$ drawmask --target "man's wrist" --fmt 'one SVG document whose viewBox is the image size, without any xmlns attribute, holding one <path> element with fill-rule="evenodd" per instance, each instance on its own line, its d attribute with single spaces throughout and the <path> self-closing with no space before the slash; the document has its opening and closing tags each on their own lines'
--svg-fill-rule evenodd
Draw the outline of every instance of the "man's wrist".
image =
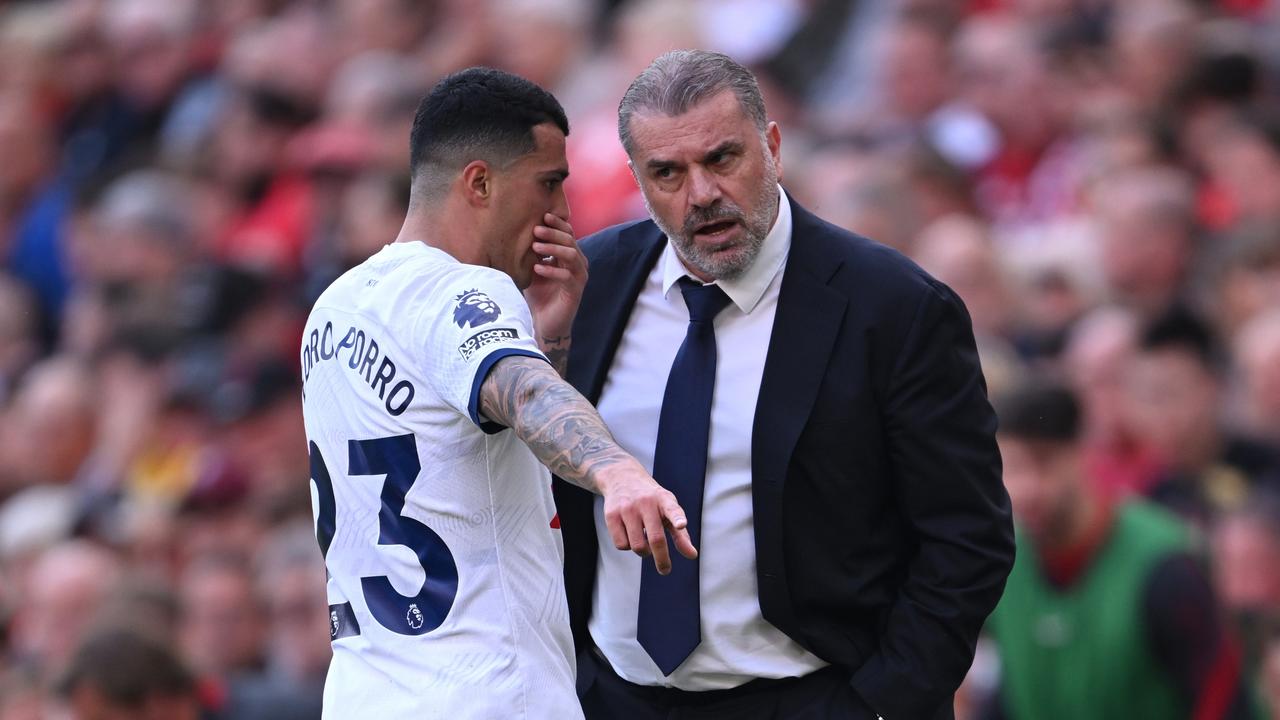
<svg viewBox="0 0 1280 720">
<path fill-rule="evenodd" d="M 560 333 L 538 331 L 537 335 L 537 339 L 540 345 L 548 345 L 552 346 L 567 345 L 571 340 L 571 334 L 567 331 Z"/>
<path fill-rule="evenodd" d="M 647 476 L 648 474 L 640 463 L 627 455 L 622 462 L 612 462 L 601 466 L 593 470 L 590 474 L 590 480 L 594 487 L 596 492 L 603 497 L 607 497 L 618 489 L 619 485 L 637 476 Z"/>
<path fill-rule="evenodd" d="M 569 334 L 559 335 L 545 335 L 539 332 L 537 339 L 539 348 L 551 363 L 557 373 L 563 377 L 567 374 L 570 345 L 570 338 Z"/>
<path fill-rule="evenodd" d="M 614 474 L 615 466 L 605 466 L 591 472 L 589 479 L 596 492 L 603 497 L 608 497 L 614 488 Z"/>
</svg>

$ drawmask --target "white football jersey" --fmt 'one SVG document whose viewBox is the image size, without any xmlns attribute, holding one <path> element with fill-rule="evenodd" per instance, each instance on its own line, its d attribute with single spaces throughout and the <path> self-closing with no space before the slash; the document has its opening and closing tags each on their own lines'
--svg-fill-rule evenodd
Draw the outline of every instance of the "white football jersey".
<svg viewBox="0 0 1280 720">
<path fill-rule="evenodd" d="M 551 493 L 549 473 L 515 434 L 479 416 L 478 390 L 491 365 L 504 356 L 540 357 L 525 299 L 508 276 L 492 269 L 465 264 L 421 242 L 392 243 L 338 279 L 318 299 L 307 322 L 302 349 L 304 418 L 309 444 L 317 536 L 326 559 L 333 653 L 324 693 L 324 717 L 398 719 L 581 718 L 574 688 L 573 651 L 562 579 L 563 549 Z"/>
</svg>

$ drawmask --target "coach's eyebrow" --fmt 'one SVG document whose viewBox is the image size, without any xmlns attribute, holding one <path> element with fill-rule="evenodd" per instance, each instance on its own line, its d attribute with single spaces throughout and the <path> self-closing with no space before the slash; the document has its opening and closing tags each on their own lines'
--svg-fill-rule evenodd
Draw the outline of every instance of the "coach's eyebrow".
<svg viewBox="0 0 1280 720">
<path fill-rule="evenodd" d="M 702 161 L 705 164 L 713 161 L 718 156 L 722 156 L 730 154 L 741 154 L 744 150 L 744 146 L 742 142 L 733 140 L 723 142 L 703 156 Z"/>
<path fill-rule="evenodd" d="M 676 161 L 656 159 L 651 159 L 646 162 L 646 168 L 653 170 L 678 167 Z"/>
<path fill-rule="evenodd" d="M 742 141 L 736 140 L 727 140 L 705 153 L 699 161 L 705 164 L 714 161 L 715 157 L 731 154 L 743 154 L 745 146 Z M 658 170 L 670 168 L 677 168 L 680 164 L 675 161 L 662 159 L 650 159 L 644 164 L 648 170 Z"/>
</svg>

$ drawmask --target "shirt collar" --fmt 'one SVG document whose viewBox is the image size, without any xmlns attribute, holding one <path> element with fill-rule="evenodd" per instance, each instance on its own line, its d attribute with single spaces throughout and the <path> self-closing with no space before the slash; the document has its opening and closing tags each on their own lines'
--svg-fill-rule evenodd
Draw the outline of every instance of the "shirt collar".
<svg viewBox="0 0 1280 720">
<path fill-rule="evenodd" d="M 762 245 L 760 252 L 755 261 L 742 276 L 732 279 L 718 280 L 717 283 L 734 304 L 745 314 L 749 314 L 759 302 L 772 281 L 785 263 L 791 241 L 792 227 L 792 214 L 787 196 L 779 184 L 779 206 L 777 216 Z M 665 298 L 681 277 L 692 276 L 678 256 L 672 244 L 668 240 L 661 261 L 663 265 L 663 279 L 662 290 Z"/>
</svg>

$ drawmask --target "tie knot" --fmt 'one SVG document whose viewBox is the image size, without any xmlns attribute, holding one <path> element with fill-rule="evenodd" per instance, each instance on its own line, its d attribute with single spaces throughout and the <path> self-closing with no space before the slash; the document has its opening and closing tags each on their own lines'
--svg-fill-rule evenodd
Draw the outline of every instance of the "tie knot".
<svg viewBox="0 0 1280 720">
<path fill-rule="evenodd" d="M 730 299 L 724 292 L 718 284 L 704 285 L 686 276 L 679 280 L 680 288 L 689 312 L 690 322 L 711 322 L 719 312 L 723 310 L 730 303 Z"/>
</svg>

